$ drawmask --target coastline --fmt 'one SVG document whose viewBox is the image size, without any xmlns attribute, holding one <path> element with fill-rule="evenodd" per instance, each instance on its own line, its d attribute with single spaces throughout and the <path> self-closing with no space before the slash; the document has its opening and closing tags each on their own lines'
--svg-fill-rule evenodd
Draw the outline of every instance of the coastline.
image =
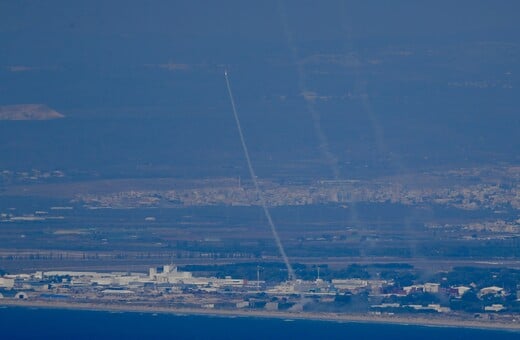
<svg viewBox="0 0 520 340">
<path fill-rule="evenodd" d="M 239 317 L 273 319 L 294 320 L 305 320 L 348 323 L 366 323 L 421 326 L 428 327 L 463 328 L 481 329 L 520 332 L 520 323 L 507 323 L 488 320 L 462 320 L 446 318 L 418 316 L 388 315 L 347 314 L 331 313 L 291 312 L 248 310 L 220 310 L 196 308 L 177 308 L 157 306 L 114 304 L 59 302 L 50 303 L 45 301 L 29 300 L 14 300 L 0 299 L 0 307 L 17 307 L 51 309 L 82 310 L 87 311 L 141 313 L 154 313 L 178 315 L 186 315 L 235 318 Z"/>
</svg>

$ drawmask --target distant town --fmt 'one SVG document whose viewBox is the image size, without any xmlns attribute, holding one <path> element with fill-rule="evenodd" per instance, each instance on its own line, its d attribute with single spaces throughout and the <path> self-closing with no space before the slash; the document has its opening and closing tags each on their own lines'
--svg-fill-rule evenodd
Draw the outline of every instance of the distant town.
<svg viewBox="0 0 520 340">
<path fill-rule="evenodd" d="M 467 210 L 487 209 L 498 210 L 505 208 L 520 209 L 520 167 L 508 167 L 504 168 L 476 169 L 465 169 L 426 173 L 422 175 L 386 178 L 374 180 L 318 180 L 309 185 L 281 184 L 263 180 L 262 185 L 266 201 L 271 206 L 282 206 L 357 202 L 398 203 L 406 205 L 433 204 Z M 123 208 L 177 205 L 191 206 L 226 205 L 245 206 L 261 204 L 249 182 L 243 183 L 240 178 L 200 181 L 188 188 L 167 190 L 130 190 L 98 195 L 80 194 L 76 196 L 75 201 L 83 203 L 87 208 Z"/>
<path fill-rule="evenodd" d="M 424 220 L 423 225 L 434 232 L 453 233 L 462 239 L 516 239 L 520 237 L 520 167 L 490 167 L 439 171 L 407 176 L 400 176 L 368 180 L 315 180 L 310 183 L 300 183 L 260 181 L 266 202 L 270 207 L 292 207 L 330 204 L 347 209 L 363 203 L 376 204 L 394 204 L 404 206 L 426 208 L 439 207 L 467 212 L 487 211 L 494 215 L 479 219 L 459 218 L 452 221 Z M 259 199 L 250 182 L 237 177 L 186 181 L 163 182 L 159 180 L 152 184 L 136 181 L 121 187 L 136 187 L 131 190 L 120 189 L 116 183 L 105 188 L 102 183 L 91 183 L 92 190 L 69 189 L 64 195 L 68 199 L 63 206 L 53 206 L 30 213 L 13 210 L 0 211 L 0 222 L 41 221 L 65 218 L 59 211 L 77 208 L 94 210 L 99 209 L 140 209 L 159 208 L 174 209 L 192 207 L 210 207 L 214 206 L 245 207 L 261 205 Z M 69 177 L 61 170 L 46 171 L 34 169 L 26 172 L 15 172 L 7 170 L 0 172 L 0 180 L 14 195 L 31 194 L 40 185 L 58 186 Z M 156 218 L 151 210 L 145 222 L 154 222 Z M 74 187 L 74 183 L 66 182 L 62 185 Z"/>
</svg>

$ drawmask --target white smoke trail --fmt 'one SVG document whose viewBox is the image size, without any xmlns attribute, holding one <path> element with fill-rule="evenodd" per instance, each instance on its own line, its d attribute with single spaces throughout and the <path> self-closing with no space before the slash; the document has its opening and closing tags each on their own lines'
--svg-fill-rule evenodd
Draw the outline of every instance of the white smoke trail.
<svg viewBox="0 0 520 340">
<path fill-rule="evenodd" d="M 408 169 L 398 153 L 393 153 L 385 139 L 385 135 L 383 125 L 379 119 L 377 113 L 373 108 L 371 99 L 369 94 L 368 83 L 363 71 L 365 62 L 355 55 L 353 55 L 356 60 L 352 69 L 354 74 L 355 87 L 354 90 L 359 94 L 363 111 L 368 115 L 373 132 L 376 151 L 383 155 L 391 155 L 388 166 L 401 175 L 408 173 Z M 341 31 L 345 33 L 346 41 L 345 47 L 350 50 L 354 50 L 354 39 L 352 38 L 354 30 L 350 23 L 353 21 L 351 15 L 352 11 L 348 10 L 348 5 L 344 2 L 339 2 L 340 7 L 337 12 L 343 17 L 340 21 Z M 403 230 L 405 234 L 411 234 L 415 231 L 412 225 L 410 216 L 403 218 Z M 418 258 L 417 250 L 418 246 L 416 241 L 412 239 L 407 239 L 409 249 L 410 253 L 413 258 Z M 407 183 L 413 185 L 413 181 Z"/>
<path fill-rule="evenodd" d="M 225 78 L 233 113 L 239 134 L 242 146 L 248 167 L 249 173 L 253 183 L 269 225 L 279 251 L 282 257 L 288 272 L 288 279 L 291 280 L 295 279 L 294 271 L 285 252 L 284 248 L 279 236 L 263 195 L 263 193 L 260 188 L 251 161 L 248 150 L 243 134 L 239 118 L 237 112 L 228 77 L 227 71 L 224 72 Z"/>
<path fill-rule="evenodd" d="M 329 143 L 327 137 L 323 131 L 320 114 L 315 107 L 314 101 L 305 94 L 310 92 L 306 80 L 303 64 L 299 61 L 298 50 L 294 43 L 291 31 L 289 30 L 287 18 L 283 1 L 279 3 L 278 10 L 281 18 L 284 31 L 285 38 L 287 42 L 293 58 L 296 64 L 298 76 L 298 88 L 306 104 L 307 110 L 310 113 L 319 145 L 319 149 L 326 163 L 330 167 L 334 179 L 340 179 L 340 171 L 337 157 L 330 151 Z"/>
<path fill-rule="evenodd" d="M 329 168 L 335 180 L 340 180 L 345 175 L 341 173 L 338 158 L 331 150 L 328 139 L 323 129 L 321 115 L 317 108 L 314 100 L 305 95 L 309 91 L 304 66 L 300 59 L 298 48 L 294 40 L 293 35 L 290 29 L 284 1 L 278 1 L 278 12 L 286 41 L 296 67 L 298 79 L 298 89 L 303 95 L 307 110 L 311 117 L 319 145 L 319 149 L 326 164 Z M 349 203 L 350 207 L 349 212 L 349 223 L 355 226 L 362 224 L 358 216 L 357 202 L 353 200 Z M 363 253 L 365 249 L 361 248 L 360 251 Z"/>
</svg>

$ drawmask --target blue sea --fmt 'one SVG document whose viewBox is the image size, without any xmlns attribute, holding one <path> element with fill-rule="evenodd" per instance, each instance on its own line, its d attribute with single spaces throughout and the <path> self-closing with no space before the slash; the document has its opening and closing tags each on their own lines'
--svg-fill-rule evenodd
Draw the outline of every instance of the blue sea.
<svg viewBox="0 0 520 340">
<path fill-rule="evenodd" d="M 74 311 L 68 310 L 9 307 L 0 309 L 0 339 L 7 339 L 187 339 L 356 339 L 455 339 L 519 339 L 519 332 L 456 328 L 425 327 L 417 326 L 357 323 L 342 323 L 322 321 L 270 319 L 258 318 L 191 316 L 132 312 Z"/>
</svg>

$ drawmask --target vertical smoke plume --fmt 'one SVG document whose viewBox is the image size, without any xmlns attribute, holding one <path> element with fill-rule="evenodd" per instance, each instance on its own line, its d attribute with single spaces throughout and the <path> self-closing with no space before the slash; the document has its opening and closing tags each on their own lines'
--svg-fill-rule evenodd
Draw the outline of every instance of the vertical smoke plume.
<svg viewBox="0 0 520 340">
<path fill-rule="evenodd" d="M 326 163 L 330 167 L 334 179 L 340 179 L 340 172 L 337 158 L 330 150 L 328 139 L 323 131 L 320 114 L 316 108 L 313 99 L 306 95 L 309 91 L 302 63 L 298 61 L 298 51 L 293 41 L 293 37 L 288 25 L 283 1 L 279 3 L 278 9 L 283 24 L 284 34 L 293 58 L 296 63 L 298 78 L 298 88 L 305 101 L 307 110 L 310 113 L 319 145 L 319 149 Z"/>
<path fill-rule="evenodd" d="M 382 155 L 387 155 L 391 156 L 389 166 L 399 174 L 404 174 L 408 172 L 406 167 L 399 154 L 392 152 L 385 139 L 384 127 L 372 105 L 368 83 L 363 71 L 365 62 L 355 54 L 351 54 L 355 61 L 353 69 L 355 85 L 354 90 L 358 93 L 361 103 L 363 112 L 368 116 L 373 132 L 376 151 Z M 352 17 L 352 12 L 348 8 L 348 4 L 344 2 L 340 2 L 338 12 L 343 18 L 339 21 L 340 29 L 344 34 L 346 39 L 344 41 L 346 50 L 355 51 L 355 46 L 353 37 L 354 27 L 350 24 L 353 22 Z M 413 219 L 409 216 L 403 218 L 403 226 L 406 233 L 414 232 L 412 224 Z M 408 239 L 410 253 L 412 257 L 416 257 L 417 251 L 417 243 L 412 239 Z"/>
<path fill-rule="evenodd" d="M 265 215 L 279 251 L 282 257 L 288 272 L 288 279 L 291 280 L 295 279 L 294 271 L 285 252 L 283 245 L 281 241 L 274 223 L 262 192 L 259 186 L 258 181 L 253 168 L 246 143 L 243 134 L 239 118 L 237 112 L 228 77 L 227 71 L 225 71 L 225 79 L 233 113 L 239 134 L 241 143 L 248 167 L 249 173 L 254 185 Z"/>
<path fill-rule="evenodd" d="M 335 180 L 340 180 L 342 176 L 340 170 L 338 158 L 334 155 L 329 146 L 328 139 L 322 127 L 321 118 L 321 113 L 317 110 L 314 99 L 304 94 L 309 92 L 304 66 L 300 61 L 298 49 L 289 26 L 287 15 L 285 8 L 285 2 L 282 0 L 278 2 L 278 12 L 287 44 L 297 69 L 298 83 L 298 89 L 303 95 L 308 113 L 310 114 L 318 141 L 321 154 L 326 164 L 329 168 Z M 357 211 L 356 202 L 352 201 L 350 204 L 350 213 L 349 215 L 350 223 L 354 225 L 360 224 Z M 364 255 L 364 249 L 360 248 L 361 255 Z"/>
</svg>

